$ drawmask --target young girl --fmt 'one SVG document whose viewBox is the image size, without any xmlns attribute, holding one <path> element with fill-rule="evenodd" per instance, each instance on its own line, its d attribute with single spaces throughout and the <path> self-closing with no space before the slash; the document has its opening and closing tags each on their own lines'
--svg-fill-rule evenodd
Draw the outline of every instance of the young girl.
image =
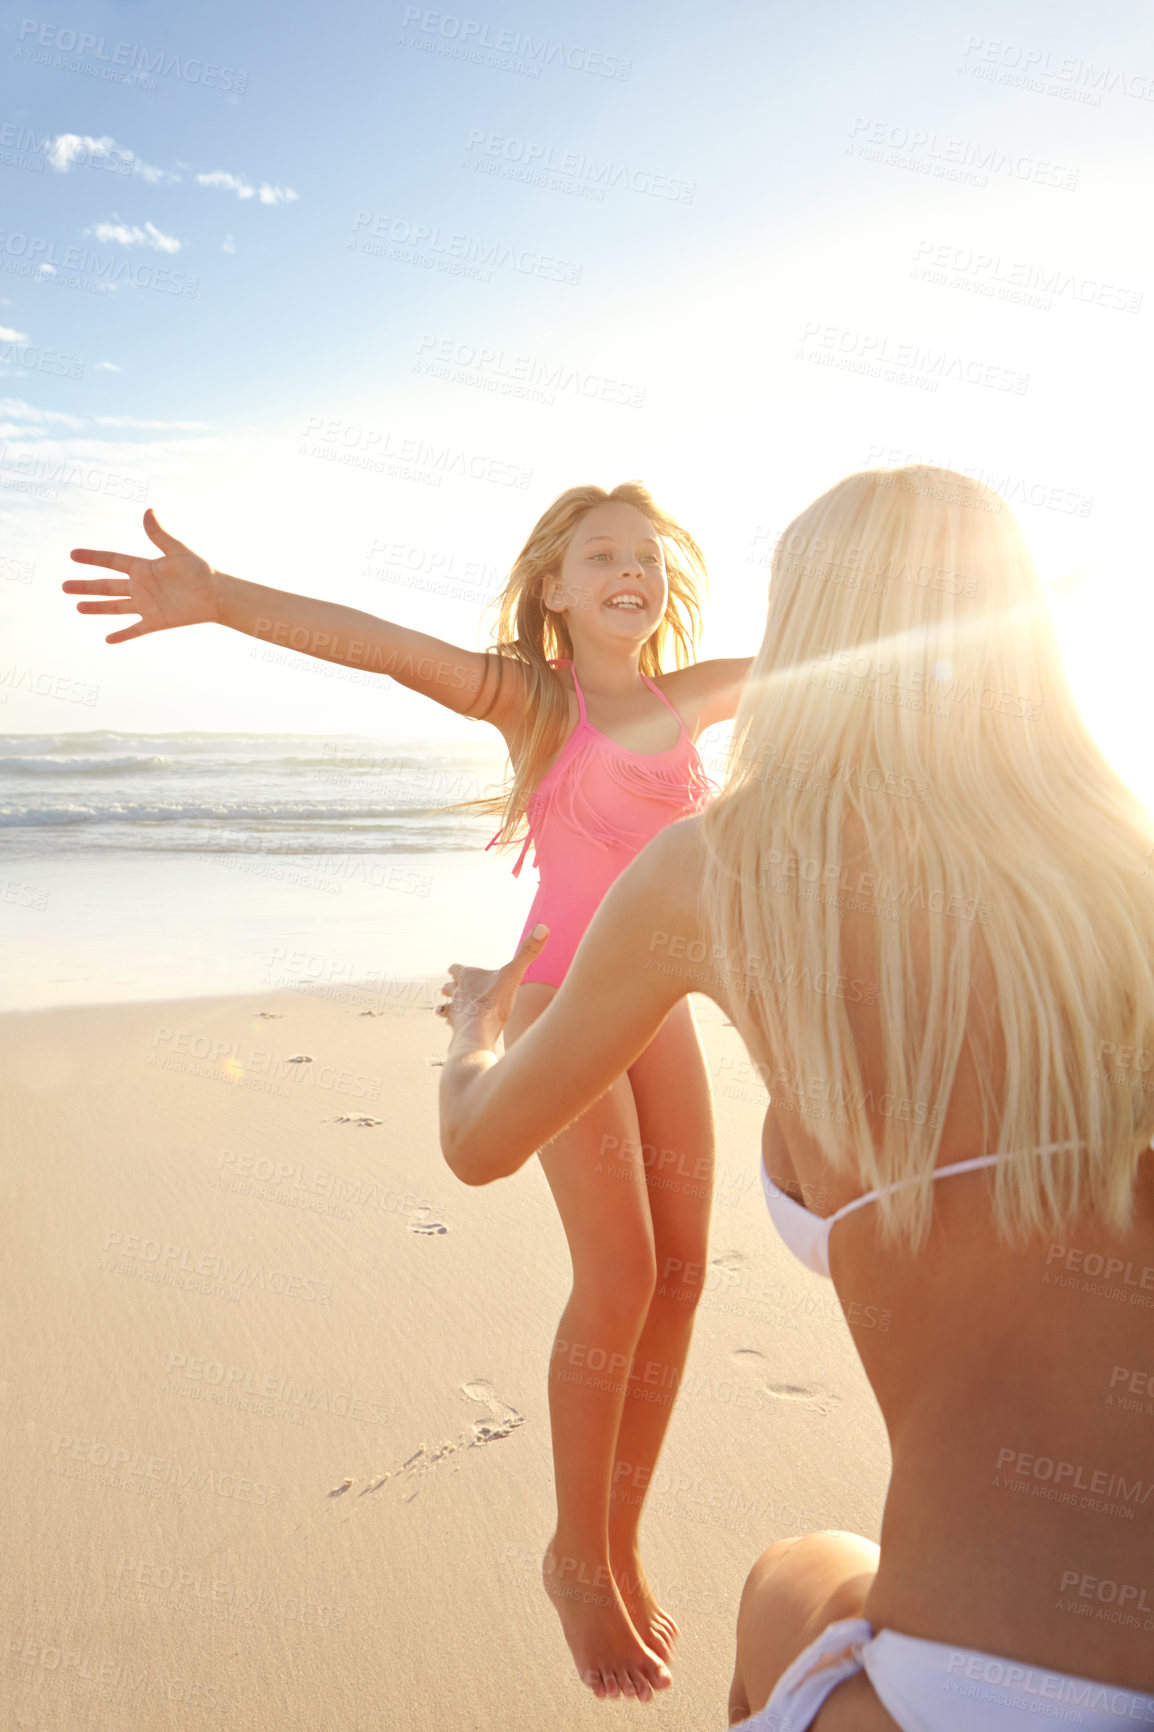
<svg viewBox="0 0 1154 1732">
<path fill-rule="evenodd" d="M 695 541 L 634 482 L 608 492 L 592 486 L 571 489 L 551 504 L 522 548 L 501 597 L 493 650 L 477 654 L 336 603 L 291 594 L 220 573 L 163 529 L 149 509 L 143 527 L 162 555 L 153 560 L 76 548 L 72 559 L 123 573 L 123 578 L 66 581 L 67 593 L 111 598 L 77 603 L 80 613 L 141 615 L 139 621 L 105 639 L 114 644 L 161 630 L 208 620 L 336 662 L 378 670 L 458 713 L 491 722 L 507 741 L 513 775 L 495 842 L 508 843 L 528 823 L 517 871 L 532 840 L 542 880 L 525 929 L 546 924 L 550 937 L 518 990 L 504 1040 L 515 1043 L 555 995 L 588 922 L 612 881 L 657 831 L 703 805 L 709 786 L 693 741 L 702 730 L 734 715 L 749 660 L 690 663 L 699 624 L 704 561 Z M 706 1264 L 713 1171 L 713 1124 L 706 1070 L 688 998 L 679 1001 L 640 1057 L 582 1117 L 538 1152 L 569 1242 L 574 1280 L 550 1358 L 549 1393 L 558 1517 L 543 1563 L 543 1577 L 582 1679 L 601 1697 L 649 1697 L 671 1681 L 667 1667 L 678 1626 L 655 1601 L 639 1559 L 640 1514 L 685 1363 Z M 661 672 L 670 646 L 678 667 Z"/>
</svg>

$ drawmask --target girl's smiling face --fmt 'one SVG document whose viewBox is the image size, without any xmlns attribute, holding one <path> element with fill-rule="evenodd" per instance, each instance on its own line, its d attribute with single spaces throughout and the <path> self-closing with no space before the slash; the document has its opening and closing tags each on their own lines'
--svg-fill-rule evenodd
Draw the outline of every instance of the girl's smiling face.
<svg viewBox="0 0 1154 1732">
<path fill-rule="evenodd" d="M 565 616 L 573 644 L 588 631 L 641 645 L 654 633 L 664 615 L 668 601 L 668 586 L 662 547 L 651 522 L 637 507 L 619 501 L 593 506 L 580 520 L 557 572 L 543 580 L 542 592 L 546 607 Z"/>
</svg>

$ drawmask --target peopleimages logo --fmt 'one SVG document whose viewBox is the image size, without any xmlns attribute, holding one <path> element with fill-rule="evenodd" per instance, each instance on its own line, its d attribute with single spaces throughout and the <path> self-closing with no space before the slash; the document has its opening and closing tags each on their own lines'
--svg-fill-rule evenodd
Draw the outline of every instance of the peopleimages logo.
<svg viewBox="0 0 1154 1732">
<path fill-rule="evenodd" d="M 18 268 L 25 274 L 51 277 L 56 271 L 93 277 L 102 285 L 126 282 L 138 287 L 150 288 L 195 299 L 200 279 L 146 262 L 101 255 L 77 243 L 59 250 L 53 239 L 0 229 L 0 253 L 7 256 L 0 262 L 0 268 L 11 271 Z M 21 261 L 19 268 L 8 260 Z"/>
<path fill-rule="evenodd" d="M 507 56 L 511 63 L 525 62 L 531 76 L 539 77 L 541 67 L 547 65 L 626 82 L 631 75 L 632 61 L 546 36 L 537 37 L 515 28 L 494 29 L 490 23 L 410 5 L 404 9 L 401 29 L 414 31 L 411 42 L 402 32 L 401 45 L 426 47 L 461 58 L 486 63 L 492 55 Z"/>
<path fill-rule="evenodd" d="M 913 258 L 913 275 L 921 274 L 921 280 L 950 284 L 954 279 L 982 293 L 1001 298 L 1035 295 L 1049 305 L 1047 298 L 1066 296 L 1071 302 L 1136 313 L 1141 310 L 1143 292 L 1080 275 L 1068 269 L 1025 261 L 950 243 L 920 240 Z"/>
<path fill-rule="evenodd" d="M 1049 77 L 1073 89 L 1080 87 L 1088 94 L 1115 93 L 1146 101 L 1154 100 L 1154 77 L 1127 72 L 1108 63 L 1100 67 L 1074 56 L 1057 57 L 1050 50 L 1024 46 L 1003 40 L 971 35 L 962 53 L 966 62 L 959 70 L 978 76 L 990 76 L 985 67 L 1017 73 L 1031 82 Z"/>
<path fill-rule="evenodd" d="M 857 117 L 853 125 L 846 153 L 952 179 L 970 179 L 974 185 L 985 186 L 991 173 L 1067 190 L 1076 190 L 1080 170 L 993 146 L 980 145 L 967 139 L 944 137 L 931 130 Z"/>
<path fill-rule="evenodd" d="M 526 397 L 552 406 L 559 391 L 616 406 L 643 407 L 645 387 L 591 369 L 563 363 L 547 362 L 525 354 L 506 353 L 503 349 L 425 334 L 420 341 L 413 371 L 494 391 L 499 394 Z"/>
<path fill-rule="evenodd" d="M 23 19 L 19 31 L 17 57 L 36 62 L 48 58 L 32 52 L 33 48 L 56 51 L 57 56 L 74 54 L 81 58 L 90 57 L 108 69 L 102 75 L 121 83 L 150 81 L 149 88 L 156 88 L 154 75 L 167 76 L 174 73 L 181 81 L 240 95 L 247 87 L 248 74 L 195 57 L 182 58 L 179 54 L 161 49 L 153 51 L 133 43 L 118 41 L 109 53 L 106 38 L 55 24 Z"/>
<path fill-rule="evenodd" d="M 346 249 L 399 262 L 424 264 L 426 268 L 444 268 L 455 274 L 472 274 L 482 281 L 491 281 L 490 271 L 494 268 L 574 286 L 579 284 L 583 266 L 510 243 L 477 237 L 466 233 L 442 231 L 441 227 L 358 209 L 352 224 L 353 237 Z"/>
<path fill-rule="evenodd" d="M 636 163 L 631 165 L 609 158 L 590 157 L 580 150 L 562 150 L 554 145 L 474 128 L 468 133 L 466 164 L 477 169 L 491 166 L 495 169 L 502 163 L 536 173 L 557 175 L 567 179 L 590 183 L 596 197 L 602 197 L 605 188 L 618 188 L 653 197 L 685 203 L 693 203 L 697 184 L 672 177 Z"/>
<path fill-rule="evenodd" d="M 1128 1691 L 1114 1690 L 1108 1686 L 965 1650 L 951 1652 L 946 1668 L 947 1679 L 944 1687 L 959 1695 L 970 1693 L 961 1687 L 963 1683 L 984 1685 L 1003 1691 L 1014 1691 L 1040 1700 L 1029 1705 L 1027 1712 L 1041 1715 L 1047 1712 L 1046 1704 L 1101 1712 L 1110 1711 L 1130 1720 L 1128 1709 L 1135 1699 Z M 1078 1723 L 1085 1723 L 1085 1713 L 1062 1716 Z"/>
<path fill-rule="evenodd" d="M 69 377 L 75 380 L 83 379 L 86 363 L 73 356 L 11 338 L 0 340 L 0 362 L 10 362 L 21 368 L 49 373 L 61 377 Z"/>
<path fill-rule="evenodd" d="M 1137 1509 L 1145 1509 L 1154 1493 L 1154 1482 L 1126 1478 L 1124 1474 L 1018 1450 L 1012 1447 L 1001 1447 L 997 1455 L 993 1487 L 1045 1499 L 1081 1509 L 1133 1520 Z"/>
<path fill-rule="evenodd" d="M 76 1463 L 87 1469 L 105 1469 L 130 1481 L 159 1483 L 176 1487 L 182 1491 L 207 1492 L 221 1498 L 267 1506 L 278 1503 L 284 1495 L 284 1488 L 277 1483 L 254 1480 L 233 1471 L 223 1471 L 217 1461 L 210 1469 L 189 1465 L 173 1458 L 148 1454 L 134 1442 L 128 1446 L 98 1438 L 77 1437 L 70 1434 L 56 1434 L 53 1443 L 53 1456 L 63 1459 L 63 1464 Z"/>
</svg>

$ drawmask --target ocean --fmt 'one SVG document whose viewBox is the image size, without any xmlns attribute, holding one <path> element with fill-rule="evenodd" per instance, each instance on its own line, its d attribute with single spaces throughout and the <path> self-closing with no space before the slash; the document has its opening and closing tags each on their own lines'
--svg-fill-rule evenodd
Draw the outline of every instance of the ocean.
<svg viewBox="0 0 1154 1732">
<path fill-rule="evenodd" d="M 506 768 L 498 751 L 360 737 L 192 732 L 149 735 L 94 731 L 68 734 L 0 735 L 0 1009 L 32 1009 L 58 1004 L 187 997 L 286 986 L 333 993 L 367 982 L 366 991 L 386 997 L 412 979 L 440 978 L 450 961 L 498 964 L 515 944 L 536 885 L 532 869 L 512 879 L 513 856 L 484 849 L 497 820 L 451 806 L 499 789 Z"/>
</svg>

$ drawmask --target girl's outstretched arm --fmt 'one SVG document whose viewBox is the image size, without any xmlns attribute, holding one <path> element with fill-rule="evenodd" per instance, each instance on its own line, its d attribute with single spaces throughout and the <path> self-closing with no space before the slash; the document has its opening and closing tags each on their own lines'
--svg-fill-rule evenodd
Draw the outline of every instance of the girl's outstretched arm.
<svg viewBox="0 0 1154 1732">
<path fill-rule="evenodd" d="M 525 687 L 516 663 L 500 670 L 509 676 L 498 682 L 494 657 L 464 649 L 350 607 L 265 586 L 222 573 L 162 528 L 150 508 L 143 519 L 145 532 L 160 552 L 160 558 L 148 559 L 107 551 L 76 548 L 71 551 L 73 561 L 104 567 L 123 576 L 64 582 L 65 593 L 110 598 L 77 602 L 77 611 L 87 614 L 140 614 L 139 621 L 106 637 L 111 645 L 159 631 L 199 623 L 219 623 L 270 643 L 393 678 L 458 713 L 481 713 L 503 731 L 516 727 L 525 712 Z"/>
<path fill-rule="evenodd" d="M 745 681 L 754 660 L 750 657 L 713 659 L 696 663 L 668 674 L 662 680 L 663 689 L 685 719 L 695 737 L 713 725 L 734 718 L 740 701 Z"/>
<path fill-rule="evenodd" d="M 548 941 L 531 935 L 511 963 L 496 971 L 454 966 L 452 996 L 442 1009 L 454 1033 L 440 1085 L 441 1146 L 449 1167 L 467 1184 L 480 1185 L 516 1172 L 535 1151 L 583 1113 L 644 1050 L 676 1002 L 692 990 L 717 996 L 696 898 L 705 858 L 697 820 L 690 818 L 671 825 L 648 844 L 613 884 L 584 936 L 562 985 L 545 1011 L 499 1060 L 495 1048 L 523 971 Z"/>
</svg>

